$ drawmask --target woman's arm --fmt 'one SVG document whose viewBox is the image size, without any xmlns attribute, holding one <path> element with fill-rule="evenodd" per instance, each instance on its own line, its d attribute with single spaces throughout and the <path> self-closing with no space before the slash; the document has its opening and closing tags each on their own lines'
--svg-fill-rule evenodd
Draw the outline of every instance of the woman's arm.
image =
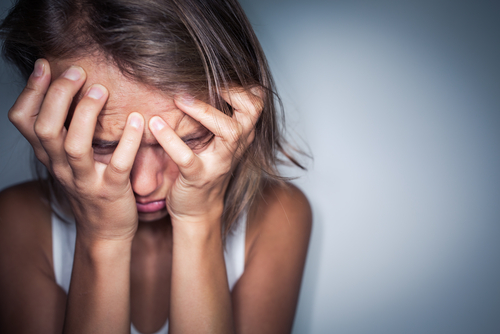
<svg viewBox="0 0 500 334">
<path fill-rule="evenodd" d="M 257 198 L 248 220 L 246 243 L 245 271 L 233 289 L 232 295 L 234 319 L 237 333 L 277 333 L 290 333 L 292 329 L 308 247 L 312 224 L 312 212 L 307 199 L 299 189 L 290 184 L 283 186 L 274 184 L 266 187 L 261 195 Z"/>
<path fill-rule="evenodd" d="M 234 328 L 230 294 L 225 266 L 220 228 L 220 223 L 205 227 L 203 223 L 198 226 L 183 226 L 185 222 L 173 222 L 175 226 L 173 232 L 174 237 L 173 242 L 172 277 L 171 282 L 170 333 L 234 333 Z"/>
<path fill-rule="evenodd" d="M 172 333 L 234 333 L 234 328 L 230 294 L 226 274 L 221 233 L 221 218 L 223 210 L 224 195 L 235 163 L 254 138 L 255 126 L 262 110 L 262 101 L 260 97 L 242 89 L 233 89 L 221 95 L 233 108 L 235 113 L 231 118 L 206 103 L 184 96 L 176 97 L 175 102 L 179 109 L 199 122 L 215 135 L 207 146 L 197 150 L 189 148 L 161 118 L 153 117 L 150 121 L 149 126 L 153 134 L 165 151 L 178 167 L 180 173 L 168 193 L 166 201 L 173 228 L 173 248 L 170 317 L 170 329 Z"/>
<path fill-rule="evenodd" d="M 172 271 L 171 320 L 171 333 L 186 332 L 209 333 L 260 333 L 265 334 L 290 333 L 292 329 L 311 230 L 312 216 L 308 201 L 301 191 L 292 185 L 281 186 L 273 185 L 266 188 L 254 207 L 248 221 L 245 270 L 230 295 L 225 268 L 220 229 L 201 228 L 202 224 L 191 229 L 183 228 L 174 229 L 174 254 Z"/>
<path fill-rule="evenodd" d="M 57 284 L 54 275 L 51 236 L 50 208 L 44 197 L 37 181 L 8 188 L 0 193 L 0 297 L 0 333 L 62 333 L 65 320 L 68 333 L 92 332 L 92 326 L 99 328 L 94 332 L 111 333 L 126 333 L 130 330 L 129 313 L 129 271 L 130 260 L 126 257 L 130 250 L 130 245 L 122 243 L 81 246 L 81 239 L 77 238 L 73 270 L 69 298 L 74 298 L 67 303 L 66 293 Z"/>
<path fill-rule="evenodd" d="M 72 66 L 51 82 L 50 64 L 45 60 L 38 60 L 25 88 L 9 112 L 9 118 L 33 146 L 36 156 L 62 185 L 75 217 L 77 232 L 74 265 L 64 321 L 64 331 L 71 333 L 88 332 L 121 333 L 130 331 L 129 295 L 130 291 L 130 260 L 131 242 L 137 228 L 137 212 L 134 195 L 130 184 L 129 175 L 143 134 L 144 120 L 140 114 L 130 113 L 122 137 L 108 165 L 94 161 L 92 143 L 97 117 L 108 97 L 107 89 L 100 85 L 91 85 L 77 103 L 68 130 L 65 124 L 73 99 L 86 81 L 86 74 L 81 67 Z"/>
<path fill-rule="evenodd" d="M 89 240 L 77 235 L 72 275 L 67 301 L 66 313 L 64 323 L 64 333 L 129 333 L 130 329 L 130 270 L 131 240 Z"/>
<path fill-rule="evenodd" d="M 182 142 L 170 127 L 159 118 L 152 118 L 149 125 L 152 132 L 167 153 L 178 166 L 180 174 L 167 196 L 167 206 L 171 217 L 173 229 L 173 254 L 170 317 L 170 328 L 172 333 L 188 332 L 227 333 L 241 332 L 252 333 L 278 333 L 291 331 L 311 228 L 311 212 L 307 200 L 299 190 L 293 187 L 268 187 L 256 210 L 257 214 L 251 221 L 253 231 L 246 269 L 235 290 L 232 301 L 228 285 L 220 233 L 224 194 L 234 162 L 253 139 L 255 125 L 262 109 L 261 98 L 248 91 L 233 89 L 222 96 L 234 108 L 234 114 L 231 118 L 203 102 L 188 99 L 176 98 L 176 104 L 181 110 L 202 124 L 215 135 L 210 145 L 199 152 L 194 152 Z"/>
<path fill-rule="evenodd" d="M 50 208 L 48 204 L 42 200 L 43 196 L 38 182 L 31 182 L 11 187 L 0 192 L 0 333 L 39 333 L 44 334 L 61 333 L 62 329 L 65 309 L 66 295 L 62 288 L 56 284 L 52 262 Z"/>
</svg>

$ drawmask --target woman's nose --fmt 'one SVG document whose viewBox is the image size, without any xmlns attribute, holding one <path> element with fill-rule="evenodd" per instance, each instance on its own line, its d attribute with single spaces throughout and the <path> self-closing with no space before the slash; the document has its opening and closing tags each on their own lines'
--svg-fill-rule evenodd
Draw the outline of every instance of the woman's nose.
<svg viewBox="0 0 500 334">
<path fill-rule="evenodd" d="M 162 157 L 160 156 L 160 152 L 156 152 L 155 148 L 141 148 L 138 152 L 130 175 L 130 179 L 133 191 L 137 196 L 146 197 L 155 192 L 163 183 L 163 174 Z"/>
</svg>

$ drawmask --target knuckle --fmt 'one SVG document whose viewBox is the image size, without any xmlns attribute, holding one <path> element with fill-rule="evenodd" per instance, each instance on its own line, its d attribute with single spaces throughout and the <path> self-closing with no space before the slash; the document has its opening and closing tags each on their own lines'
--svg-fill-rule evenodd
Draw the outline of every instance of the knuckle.
<svg viewBox="0 0 500 334">
<path fill-rule="evenodd" d="M 39 107 L 38 106 L 38 97 L 45 94 L 44 92 L 29 86 L 30 84 L 28 81 L 28 84 L 25 88 L 12 108 L 11 107 L 8 113 L 8 119 L 15 125 L 22 123 L 31 114 L 36 117 L 37 115 L 36 110 L 30 110 L 21 106 L 31 105 L 35 108 Z"/>
<path fill-rule="evenodd" d="M 65 179 L 65 170 L 56 164 L 53 164 L 51 161 L 50 165 L 50 169 L 52 172 L 53 177 L 63 184 L 63 186 L 66 184 Z"/>
<path fill-rule="evenodd" d="M 85 156 L 87 152 L 86 151 L 81 145 L 75 144 L 71 142 L 70 143 L 66 142 L 64 145 L 64 149 L 69 160 L 80 160 Z"/>
<path fill-rule="evenodd" d="M 255 96 L 257 97 L 264 98 L 265 94 L 265 88 L 263 86 L 257 85 L 250 88 L 250 92 Z"/>
<path fill-rule="evenodd" d="M 57 134 L 54 130 L 54 127 L 49 124 L 42 122 L 36 121 L 34 127 L 34 131 L 37 137 L 42 141 L 48 141 L 57 138 Z"/>
<path fill-rule="evenodd" d="M 251 98 L 252 104 L 257 108 L 255 109 L 259 110 L 263 109 L 264 105 L 264 100 L 269 92 L 263 87 L 259 86 L 255 86 L 250 88 Z"/>
<path fill-rule="evenodd" d="M 108 168 L 115 174 L 120 175 L 128 174 L 129 172 L 129 168 L 124 164 L 119 161 L 115 161 L 115 162 L 109 164 Z"/>
<path fill-rule="evenodd" d="M 8 113 L 8 117 L 9 121 L 15 125 L 22 123 L 22 122 L 24 118 L 24 113 L 19 109 L 13 107 L 13 108 L 10 109 Z"/>
<path fill-rule="evenodd" d="M 62 82 L 60 81 L 55 81 L 49 88 L 47 95 L 48 94 L 49 94 L 55 98 L 62 98 L 70 94 L 71 93 L 69 87 Z"/>
<path fill-rule="evenodd" d="M 188 168 L 192 167 L 195 164 L 196 158 L 193 152 L 191 150 L 191 152 L 184 154 L 180 159 L 179 163 L 182 167 L 190 169 Z"/>
</svg>

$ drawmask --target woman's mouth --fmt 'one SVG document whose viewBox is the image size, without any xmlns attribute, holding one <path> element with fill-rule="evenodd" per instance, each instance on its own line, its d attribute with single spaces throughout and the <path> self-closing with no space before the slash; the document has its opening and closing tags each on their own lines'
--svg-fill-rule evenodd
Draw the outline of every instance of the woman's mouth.
<svg viewBox="0 0 500 334">
<path fill-rule="evenodd" d="M 166 204 L 165 200 L 160 200 L 158 201 L 153 201 L 145 203 L 142 203 L 136 202 L 138 212 L 143 213 L 148 213 L 155 212 L 161 210 L 165 208 Z"/>
</svg>

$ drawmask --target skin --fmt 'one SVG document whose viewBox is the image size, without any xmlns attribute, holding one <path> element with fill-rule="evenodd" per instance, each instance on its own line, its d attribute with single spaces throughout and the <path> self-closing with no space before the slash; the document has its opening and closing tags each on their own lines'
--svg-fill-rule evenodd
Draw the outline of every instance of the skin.
<svg viewBox="0 0 500 334">
<path fill-rule="evenodd" d="M 259 95 L 236 88 L 220 94 L 235 110 L 234 117 L 229 117 L 205 103 L 185 95 L 172 97 L 152 88 L 127 79 L 114 67 L 99 59 L 84 58 L 67 60 L 38 60 L 25 89 L 9 112 L 9 118 L 33 146 L 36 156 L 63 185 L 77 225 L 77 233 L 73 273 L 68 295 L 56 284 L 53 270 L 51 244 L 50 210 L 35 182 L 21 185 L 0 192 L 0 295 L 0 332 L 129 333 L 131 320 L 140 332 L 149 333 L 159 330 L 168 317 L 170 333 L 290 333 L 295 311 L 311 228 L 311 211 L 305 196 L 295 186 L 267 186 L 250 211 L 245 243 L 245 271 L 231 293 L 228 286 L 220 231 L 224 197 L 234 160 L 254 138 L 254 125 L 258 119 L 263 105 Z M 141 212 L 141 204 L 159 206 L 151 212 Z M 69 114 L 72 119 L 67 129 L 64 125 Z"/>
</svg>

